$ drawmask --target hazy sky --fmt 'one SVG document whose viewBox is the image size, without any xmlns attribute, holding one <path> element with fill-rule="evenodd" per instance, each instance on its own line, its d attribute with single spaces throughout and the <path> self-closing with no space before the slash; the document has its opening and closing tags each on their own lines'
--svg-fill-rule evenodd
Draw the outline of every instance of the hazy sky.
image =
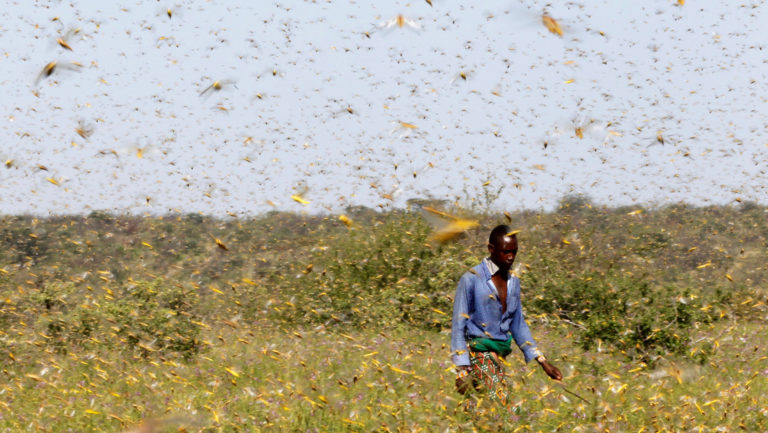
<svg viewBox="0 0 768 433">
<path fill-rule="evenodd" d="M 764 25 L 768 20 L 764 2 L 678 1 L 593 1 L 573 2 L 432 0 L 409 2 L 298 1 L 196 2 L 4 2 L 0 24 L 2 87 L 0 213 L 62 214 L 100 210 L 138 213 L 197 212 L 245 215 L 276 209 L 314 212 L 341 211 L 348 205 L 403 207 L 408 198 L 443 198 L 466 206 L 503 187 L 493 206 L 498 209 L 549 208 L 566 193 L 583 193 L 606 205 L 661 204 L 676 201 L 703 204 L 752 200 L 765 204 L 768 140 L 766 136 L 768 52 Z M 561 23 L 563 37 L 549 32 L 540 19 L 546 13 Z M 401 14 L 407 21 L 402 27 L 381 25 Z M 50 76 L 39 75 L 47 63 L 58 62 Z M 223 84 L 201 95 L 215 80 Z M 290 199 L 298 192 L 309 204 Z M 61 37 L 71 51 L 56 43 Z"/>
</svg>

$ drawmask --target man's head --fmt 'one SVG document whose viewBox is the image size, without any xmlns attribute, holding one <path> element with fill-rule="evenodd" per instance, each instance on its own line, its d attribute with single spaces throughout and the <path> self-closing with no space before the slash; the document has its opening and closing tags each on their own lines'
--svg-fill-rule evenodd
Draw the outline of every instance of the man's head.
<svg viewBox="0 0 768 433">
<path fill-rule="evenodd" d="M 514 261 L 518 250 L 518 246 L 516 234 L 509 234 L 513 232 L 508 225 L 499 225 L 492 230 L 489 237 L 488 249 L 490 254 L 490 259 L 503 271 L 508 272 Z"/>
</svg>

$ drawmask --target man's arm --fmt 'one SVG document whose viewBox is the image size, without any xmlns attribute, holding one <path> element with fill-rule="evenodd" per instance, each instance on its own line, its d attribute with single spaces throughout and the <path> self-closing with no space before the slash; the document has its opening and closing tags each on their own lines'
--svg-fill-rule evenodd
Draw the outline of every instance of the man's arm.
<svg viewBox="0 0 768 433">
<path fill-rule="evenodd" d="M 517 306 L 513 316 L 513 320 L 510 329 L 517 344 L 523 352 L 525 357 L 526 363 L 535 358 L 547 375 L 553 379 L 558 380 L 562 380 L 562 374 L 556 367 L 549 363 L 536 346 L 536 343 L 531 334 L 523 315 L 521 299 L 518 286 L 516 289 L 517 295 Z"/>
<path fill-rule="evenodd" d="M 455 366 L 460 367 L 470 365 L 469 355 L 467 351 L 467 344 L 465 335 L 466 323 L 469 317 L 469 290 L 471 286 L 471 279 L 468 275 L 464 275 L 460 280 L 457 286 L 454 302 L 451 337 L 451 347 L 452 359 Z"/>
<path fill-rule="evenodd" d="M 524 317 L 522 309 L 521 299 L 519 289 L 519 283 L 517 283 L 514 291 L 517 296 L 517 302 L 510 327 L 510 331 L 516 343 L 523 353 L 525 358 L 525 362 L 527 363 L 541 354 L 537 348 L 536 343 L 532 336 Z"/>
<path fill-rule="evenodd" d="M 472 388 L 472 379 L 469 375 L 470 366 L 470 362 L 465 333 L 467 321 L 469 317 L 469 291 L 471 288 L 471 278 L 465 275 L 460 280 L 457 286 L 455 297 L 452 322 L 451 343 L 452 359 L 457 371 L 455 382 L 456 389 L 461 394 L 467 394 Z"/>
</svg>

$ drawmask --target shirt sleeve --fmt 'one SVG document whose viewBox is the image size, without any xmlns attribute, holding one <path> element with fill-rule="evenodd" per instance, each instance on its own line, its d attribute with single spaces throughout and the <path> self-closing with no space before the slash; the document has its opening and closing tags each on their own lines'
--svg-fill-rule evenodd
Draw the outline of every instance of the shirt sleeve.
<svg viewBox="0 0 768 433">
<path fill-rule="evenodd" d="M 513 337 L 516 343 L 523 353 L 526 363 L 540 355 L 541 355 L 532 336 L 524 317 L 518 288 L 517 305 L 515 311 L 513 314 L 513 319 L 510 328 Z"/>
<path fill-rule="evenodd" d="M 451 337 L 451 349 L 453 363 L 457 366 L 470 366 L 470 361 L 465 334 L 467 318 L 469 315 L 469 290 L 471 287 L 471 278 L 465 275 L 460 280 L 457 287 L 454 302 Z"/>
</svg>

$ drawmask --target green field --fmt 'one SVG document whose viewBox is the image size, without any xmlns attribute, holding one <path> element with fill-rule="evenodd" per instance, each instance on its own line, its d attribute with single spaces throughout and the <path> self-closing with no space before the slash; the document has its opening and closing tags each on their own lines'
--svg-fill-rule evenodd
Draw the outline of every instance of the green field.
<svg viewBox="0 0 768 433">
<path fill-rule="evenodd" d="M 765 330 L 768 275 L 768 211 L 749 202 L 735 207 L 600 208 L 570 197 L 553 213 L 523 212 L 496 215 L 445 208 L 449 212 L 480 221 L 480 226 L 444 245 L 432 240 L 423 212 L 348 209 L 346 223 L 336 215 L 319 216 L 273 213 L 245 220 L 186 215 L 158 217 L 114 216 L 96 212 L 86 217 L 3 217 L 0 221 L 0 325 L 0 356 L 3 360 L 0 388 L 0 431 L 86 432 L 331 431 L 768 431 L 768 334 Z M 453 291 L 460 275 L 484 255 L 487 230 L 500 222 L 520 229 L 519 273 L 523 281 L 523 306 L 540 348 L 564 374 L 563 384 L 549 380 L 534 362 L 526 366 L 518 350 L 506 359 L 517 412 L 510 416 L 483 401 L 470 413 L 453 387 L 449 336 Z"/>
</svg>

